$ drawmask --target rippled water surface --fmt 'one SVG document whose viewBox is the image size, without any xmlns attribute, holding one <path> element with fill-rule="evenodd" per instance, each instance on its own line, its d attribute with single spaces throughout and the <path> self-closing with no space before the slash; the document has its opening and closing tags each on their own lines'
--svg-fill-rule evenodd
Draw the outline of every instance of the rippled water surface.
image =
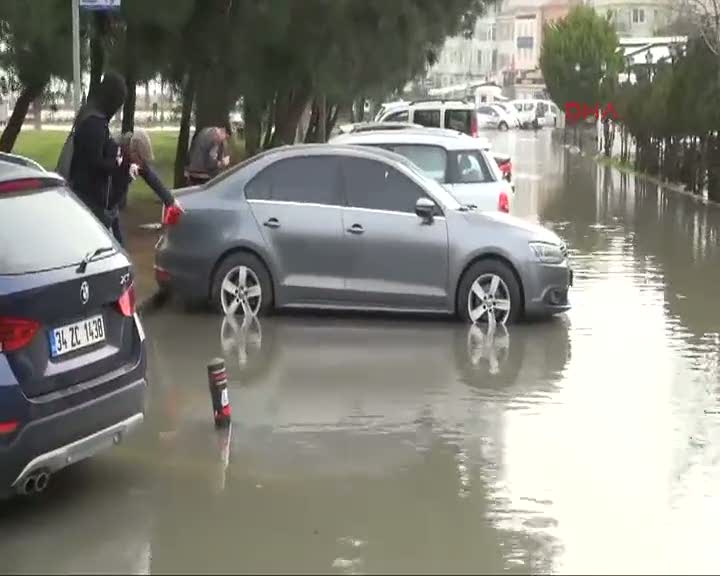
<svg viewBox="0 0 720 576">
<path fill-rule="evenodd" d="M 349 573 L 406 572 L 719 573 L 715 542 L 720 526 L 720 451 L 719 360 L 720 212 L 567 152 L 547 132 L 498 134 L 493 147 L 513 154 L 517 181 L 515 213 L 553 228 L 570 244 L 576 276 L 570 313 L 553 321 L 488 331 L 443 320 L 379 316 L 286 314 L 243 325 L 173 308 L 147 319 L 153 380 L 148 425 L 133 442 L 56 477 L 54 489 L 41 502 L 9 504 L 0 514 L 0 571 L 248 572 L 273 571 Z M 234 423 L 229 433 L 212 430 L 204 363 L 222 353 L 228 362 Z"/>
</svg>

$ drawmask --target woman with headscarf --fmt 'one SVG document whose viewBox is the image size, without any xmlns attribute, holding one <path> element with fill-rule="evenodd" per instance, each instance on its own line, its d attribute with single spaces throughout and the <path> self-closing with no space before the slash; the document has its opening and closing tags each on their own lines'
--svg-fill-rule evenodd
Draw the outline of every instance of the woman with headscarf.
<svg viewBox="0 0 720 576">
<path fill-rule="evenodd" d="M 122 135 L 120 141 L 120 149 L 123 160 L 113 173 L 112 180 L 110 202 L 110 208 L 112 215 L 112 223 L 111 227 L 118 242 L 124 244 L 119 221 L 119 212 L 125 207 L 130 184 L 136 177 L 141 176 L 166 207 L 174 205 L 181 207 L 170 191 L 163 183 L 152 165 L 154 157 L 151 141 L 146 131 L 138 129 L 133 132 L 129 132 Z"/>
<path fill-rule="evenodd" d="M 87 206 L 109 229 L 112 225 L 112 219 L 108 211 L 110 204 L 110 180 L 113 173 L 122 162 L 120 149 L 110 136 L 109 122 L 122 106 L 126 96 L 126 86 L 122 76 L 114 72 L 108 72 L 79 115 L 74 130 L 72 159 L 70 165 L 70 183 L 74 192 Z"/>
</svg>

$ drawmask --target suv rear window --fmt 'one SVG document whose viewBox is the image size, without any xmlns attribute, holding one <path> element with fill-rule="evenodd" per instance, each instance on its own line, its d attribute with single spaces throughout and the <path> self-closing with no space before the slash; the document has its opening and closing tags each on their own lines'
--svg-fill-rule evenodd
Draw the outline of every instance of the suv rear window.
<svg viewBox="0 0 720 576">
<path fill-rule="evenodd" d="M 445 111 L 445 123 L 444 125 L 446 129 L 455 130 L 467 134 L 471 134 L 472 128 L 471 110 L 453 110 L 449 109 Z"/>
<path fill-rule="evenodd" d="M 439 146 L 425 145 L 397 144 L 383 145 L 383 147 L 398 154 L 408 159 L 424 172 L 428 176 L 441 183 L 445 182 L 446 178 L 447 158 L 447 151 Z"/>
<path fill-rule="evenodd" d="M 0 275 L 16 275 L 70 266 L 80 263 L 86 254 L 98 248 L 112 246 L 112 241 L 106 229 L 64 188 L 52 188 L 41 191 L 0 196 Z"/>
<path fill-rule="evenodd" d="M 477 150 L 467 150 L 453 153 L 452 158 L 451 175 L 452 183 L 488 183 L 497 181 L 495 173 L 488 164 L 483 154 Z"/>
</svg>

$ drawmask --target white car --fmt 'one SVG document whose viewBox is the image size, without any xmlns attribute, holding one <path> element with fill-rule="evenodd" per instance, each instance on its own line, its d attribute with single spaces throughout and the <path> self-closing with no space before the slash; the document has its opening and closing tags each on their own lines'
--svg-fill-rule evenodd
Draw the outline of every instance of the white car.
<svg viewBox="0 0 720 576">
<path fill-rule="evenodd" d="M 499 166 L 484 148 L 484 142 L 461 133 L 446 130 L 424 129 L 415 129 L 360 132 L 345 134 L 333 138 L 330 142 L 334 144 L 346 144 L 379 147 L 392 151 L 408 158 L 427 174 L 446 187 L 460 203 L 485 211 L 497 211 L 509 213 L 514 192 L 512 184 L 505 180 Z"/>
<path fill-rule="evenodd" d="M 488 128 L 497 129 L 503 131 L 513 128 L 518 128 L 520 123 L 516 116 L 509 113 L 502 107 L 497 104 L 480 105 L 477 110 L 477 116 L 478 126 L 482 128 Z"/>
</svg>

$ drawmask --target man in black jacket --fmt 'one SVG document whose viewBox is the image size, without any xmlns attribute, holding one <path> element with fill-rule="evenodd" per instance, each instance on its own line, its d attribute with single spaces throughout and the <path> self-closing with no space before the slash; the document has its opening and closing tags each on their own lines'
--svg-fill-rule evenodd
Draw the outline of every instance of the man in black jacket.
<svg viewBox="0 0 720 576">
<path fill-rule="evenodd" d="M 110 136 L 109 125 L 110 120 L 119 110 L 123 104 L 126 96 L 126 88 L 124 78 L 115 72 L 108 72 L 88 103 L 87 108 L 78 118 L 73 138 L 73 152 L 70 168 L 70 181 L 74 192 L 109 229 L 113 226 L 112 215 L 108 212 L 110 200 L 110 180 L 112 174 L 122 162 L 120 149 Z"/>
</svg>

